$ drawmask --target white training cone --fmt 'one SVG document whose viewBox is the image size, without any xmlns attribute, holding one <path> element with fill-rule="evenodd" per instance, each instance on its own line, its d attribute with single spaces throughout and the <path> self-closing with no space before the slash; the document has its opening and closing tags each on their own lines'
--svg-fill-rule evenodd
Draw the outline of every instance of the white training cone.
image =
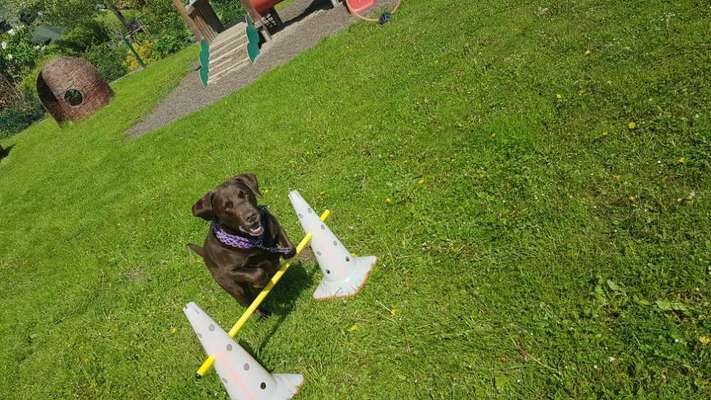
<svg viewBox="0 0 711 400">
<path fill-rule="evenodd" d="M 215 360 L 215 368 L 231 400 L 284 400 L 291 399 L 299 390 L 303 382 L 303 376 L 296 374 L 271 374 L 266 370 L 246 351 L 229 337 L 227 333 L 193 302 L 184 307 L 184 312 L 192 326 L 207 354 L 213 356 Z"/>
<path fill-rule="evenodd" d="M 312 233 L 311 247 L 324 276 L 323 280 L 314 293 L 313 297 L 317 299 L 352 296 L 358 293 L 365 283 L 377 259 L 375 256 L 353 257 L 328 227 L 297 191 L 289 192 L 289 198 L 305 233 Z"/>
</svg>

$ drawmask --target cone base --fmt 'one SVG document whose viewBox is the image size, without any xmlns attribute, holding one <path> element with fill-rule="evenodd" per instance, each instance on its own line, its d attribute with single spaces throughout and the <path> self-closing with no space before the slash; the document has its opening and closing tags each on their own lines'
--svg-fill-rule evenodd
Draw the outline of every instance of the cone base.
<svg viewBox="0 0 711 400">
<path fill-rule="evenodd" d="M 340 280 L 328 280 L 324 279 L 313 294 L 314 298 L 319 300 L 348 297 L 356 295 L 364 286 L 377 260 L 376 256 L 368 256 L 364 257 L 356 257 L 348 268 L 349 275 L 346 279 Z"/>
<path fill-rule="evenodd" d="M 277 383 L 277 390 L 273 398 L 280 400 L 286 400 L 290 399 L 299 392 L 300 389 L 304 382 L 303 376 L 298 374 L 272 374 Z"/>
</svg>

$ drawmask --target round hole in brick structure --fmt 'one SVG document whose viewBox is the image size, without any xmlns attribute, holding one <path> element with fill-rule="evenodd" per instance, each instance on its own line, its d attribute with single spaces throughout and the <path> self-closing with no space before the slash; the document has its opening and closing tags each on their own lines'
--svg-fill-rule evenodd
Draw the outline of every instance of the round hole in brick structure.
<svg viewBox="0 0 711 400">
<path fill-rule="evenodd" d="M 209 326 L 209 330 L 212 331 L 216 330 L 215 329 L 215 325 L 214 324 L 210 324 Z"/>
<path fill-rule="evenodd" d="M 330 270 L 327 269 L 326 272 L 326 274 L 330 274 Z"/>
<path fill-rule="evenodd" d="M 345 259 L 346 262 L 350 262 L 350 257 L 346 256 Z"/>
<path fill-rule="evenodd" d="M 226 348 L 228 352 L 229 351 L 232 351 L 233 348 L 231 344 L 227 344 Z"/>
<path fill-rule="evenodd" d="M 82 93 L 78 90 L 74 89 L 70 89 L 65 92 L 64 97 L 64 98 L 70 105 L 74 106 L 78 106 L 82 104 L 83 102 L 83 97 Z"/>
<path fill-rule="evenodd" d="M 260 384 L 260 388 L 263 390 L 267 389 L 266 388 L 266 384 L 267 383 L 263 382 Z"/>
<path fill-rule="evenodd" d="M 338 243 L 337 240 L 334 240 L 333 243 L 334 246 L 337 246 Z"/>
<path fill-rule="evenodd" d="M 324 230 L 325 230 L 325 225 L 323 224 L 321 224 L 321 229 Z"/>
<path fill-rule="evenodd" d="M 243 368 L 246 372 L 247 371 L 250 369 L 250 365 L 247 363 L 246 362 L 243 366 Z"/>
<path fill-rule="evenodd" d="M 313 212 L 313 211 L 310 207 L 308 210 L 309 215 L 310 214 L 314 213 Z"/>
<path fill-rule="evenodd" d="M 322 256 L 322 255 L 321 251 L 318 251 L 316 252 L 318 256 Z"/>
</svg>

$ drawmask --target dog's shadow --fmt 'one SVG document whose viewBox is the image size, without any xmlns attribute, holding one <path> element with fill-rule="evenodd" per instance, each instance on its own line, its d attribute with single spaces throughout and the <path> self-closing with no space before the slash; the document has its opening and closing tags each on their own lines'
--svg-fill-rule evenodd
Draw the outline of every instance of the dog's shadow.
<svg viewBox="0 0 711 400">
<path fill-rule="evenodd" d="M 304 262 L 301 261 L 290 267 L 282 278 L 279 285 L 277 285 L 266 300 L 266 308 L 273 313 L 270 318 L 278 318 L 259 346 L 257 351 L 261 352 L 265 347 L 279 328 L 286 318 L 293 310 L 300 294 L 313 283 L 314 277 L 316 270 L 312 268 L 310 271 L 304 268 Z"/>
<path fill-rule="evenodd" d="M 10 151 L 16 146 L 13 144 L 6 148 L 2 148 L 4 147 L 0 146 L 0 159 L 1 160 L 9 155 Z"/>
</svg>

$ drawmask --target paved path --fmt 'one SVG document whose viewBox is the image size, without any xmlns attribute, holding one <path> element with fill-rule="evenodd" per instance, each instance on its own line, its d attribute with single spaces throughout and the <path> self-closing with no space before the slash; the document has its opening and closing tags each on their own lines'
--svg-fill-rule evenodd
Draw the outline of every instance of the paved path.
<svg viewBox="0 0 711 400">
<path fill-rule="evenodd" d="M 143 135 L 203 108 L 255 81 L 263 74 L 287 62 L 305 50 L 314 46 L 324 38 L 342 29 L 356 21 L 355 17 L 351 17 L 344 4 L 333 9 L 330 0 L 296 0 L 279 13 L 284 23 L 284 28 L 273 36 L 273 40 L 265 44 L 260 55 L 255 64 L 249 64 L 222 79 L 217 83 L 204 88 L 200 82 L 198 71 L 193 71 L 188 74 L 174 91 L 169 94 L 152 112 L 128 131 L 127 135 L 133 137 Z"/>
</svg>

